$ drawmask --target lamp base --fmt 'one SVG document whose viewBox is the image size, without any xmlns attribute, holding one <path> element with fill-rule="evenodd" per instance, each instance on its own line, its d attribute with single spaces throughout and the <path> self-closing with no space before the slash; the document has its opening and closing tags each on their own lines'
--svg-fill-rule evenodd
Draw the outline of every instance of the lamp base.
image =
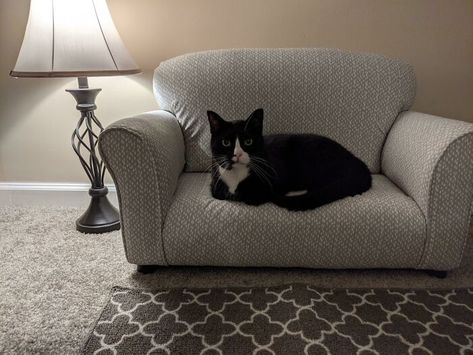
<svg viewBox="0 0 473 355">
<path fill-rule="evenodd" d="M 79 88 L 67 90 L 75 99 L 77 103 L 76 108 L 81 112 L 81 116 L 71 138 L 72 146 L 79 159 L 82 166 L 90 181 L 92 186 L 89 190 L 91 200 L 88 208 L 76 222 L 76 229 L 81 232 L 86 233 L 103 233 L 120 229 L 120 220 L 118 211 L 109 201 L 106 196 L 109 190 L 104 186 L 104 176 L 106 169 L 103 162 L 96 151 L 96 146 L 98 141 L 99 135 L 103 130 L 103 126 L 94 114 L 96 108 L 95 99 L 101 89 L 90 89 L 88 86 L 88 81 L 86 77 L 78 77 Z M 94 132 L 94 128 L 98 133 Z"/>
<path fill-rule="evenodd" d="M 103 233 L 121 229 L 120 228 L 120 220 L 118 211 L 110 202 L 107 197 L 108 190 L 107 187 L 97 189 L 91 188 L 89 192 L 91 200 L 88 208 L 76 222 L 76 229 L 81 232 L 86 233 Z"/>
</svg>

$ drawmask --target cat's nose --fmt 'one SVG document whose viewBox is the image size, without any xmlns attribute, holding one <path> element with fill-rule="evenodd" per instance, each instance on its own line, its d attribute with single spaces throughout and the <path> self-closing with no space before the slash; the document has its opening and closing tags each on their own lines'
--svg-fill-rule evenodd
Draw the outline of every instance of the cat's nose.
<svg viewBox="0 0 473 355">
<path fill-rule="evenodd" d="M 242 157 L 243 153 L 238 151 L 239 152 L 235 152 L 233 158 L 231 159 L 235 162 L 238 162 L 241 157 Z"/>
</svg>

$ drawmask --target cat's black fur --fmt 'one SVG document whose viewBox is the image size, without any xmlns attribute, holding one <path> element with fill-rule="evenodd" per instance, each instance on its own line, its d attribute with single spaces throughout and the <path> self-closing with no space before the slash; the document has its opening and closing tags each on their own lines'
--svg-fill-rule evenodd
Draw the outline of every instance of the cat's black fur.
<svg viewBox="0 0 473 355">
<path fill-rule="evenodd" d="M 214 112 L 208 110 L 208 116 L 211 129 L 212 171 L 211 191 L 214 198 L 240 201 L 252 205 L 258 205 L 269 201 L 290 210 L 306 210 L 315 208 L 345 197 L 358 195 L 368 190 L 371 186 L 372 180 L 370 172 L 366 165 L 340 144 L 326 137 L 313 134 L 294 134 L 262 135 L 263 119 L 263 109 L 258 109 L 245 121 L 227 122 Z M 243 150 L 249 154 L 250 160 L 248 177 L 241 181 L 233 194 L 229 190 L 225 182 L 220 179 L 219 166 L 231 170 L 234 166 L 232 160 L 237 136 L 240 142 L 252 140 L 251 146 L 242 146 Z M 299 196 L 285 196 L 287 192 L 307 190 L 307 193 Z M 225 144 L 232 143 L 227 147 L 222 145 L 225 138 Z"/>
</svg>

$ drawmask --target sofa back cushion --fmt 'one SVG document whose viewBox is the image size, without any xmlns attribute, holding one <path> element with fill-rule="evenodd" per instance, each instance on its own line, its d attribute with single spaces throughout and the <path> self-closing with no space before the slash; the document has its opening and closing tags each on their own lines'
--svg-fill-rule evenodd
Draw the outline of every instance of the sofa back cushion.
<svg viewBox="0 0 473 355">
<path fill-rule="evenodd" d="M 161 108 L 175 114 L 182 128 L 186 146 L 186 171 L 205 171 L 211 163 L 210 142 L 210 132 L 206 111 L 213 110 L 228 120 L 246 119 L 253 110 L 260 108 L 265 109 L 264 133 L 314 133 L 327 136 L 339 142 L 364 161 L 373 173 L 379 172 L 381 149 L 387 134 L 399 112 L 410 109 L 415 96 L 415 75 L 412 67 L 406 63 L 375 54 L 353 53 L 336 49 L 310 48 L 293 49 L 236 49 L 207 51 L 184 55 L 162 62 L 155 71 L 154 82 L 154 91 Z"/>
</svg>

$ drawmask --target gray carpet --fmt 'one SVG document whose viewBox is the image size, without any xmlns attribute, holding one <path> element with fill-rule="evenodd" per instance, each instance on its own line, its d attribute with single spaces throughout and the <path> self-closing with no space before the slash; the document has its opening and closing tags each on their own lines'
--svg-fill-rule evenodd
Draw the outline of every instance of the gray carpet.
<svg viewBox="0 0 473 355">
<path fill-rule="evenodd" d="M 468 244 L 462 266 L 449 274 L 448 278 L 443 280 L 430 277 L 419 271 L 393 271 L 373 270 L 355 271 L 302 270 L 211 268 L 163 268 L 158 273 L 150 275 L 137 275 L 134 268 L 126 262 L 119 232 L 100 235 L 85 235 L 74 231 L 74 220 L 82 212 L 77 209 L 13 208 L 1 208 L 0 213 L 0 353 L 5 354 L 31 353 L 72 354 L 79 351 L 106 301 L 112 286 L 154 289 L 174 287 L 271 286 L 293 283 L 304 283 L 322 287 L 334 288 L 361 287 L 419 288 L 426 287 L 445 288 L 473 287 L 473 242 Z"/>
</svg>

